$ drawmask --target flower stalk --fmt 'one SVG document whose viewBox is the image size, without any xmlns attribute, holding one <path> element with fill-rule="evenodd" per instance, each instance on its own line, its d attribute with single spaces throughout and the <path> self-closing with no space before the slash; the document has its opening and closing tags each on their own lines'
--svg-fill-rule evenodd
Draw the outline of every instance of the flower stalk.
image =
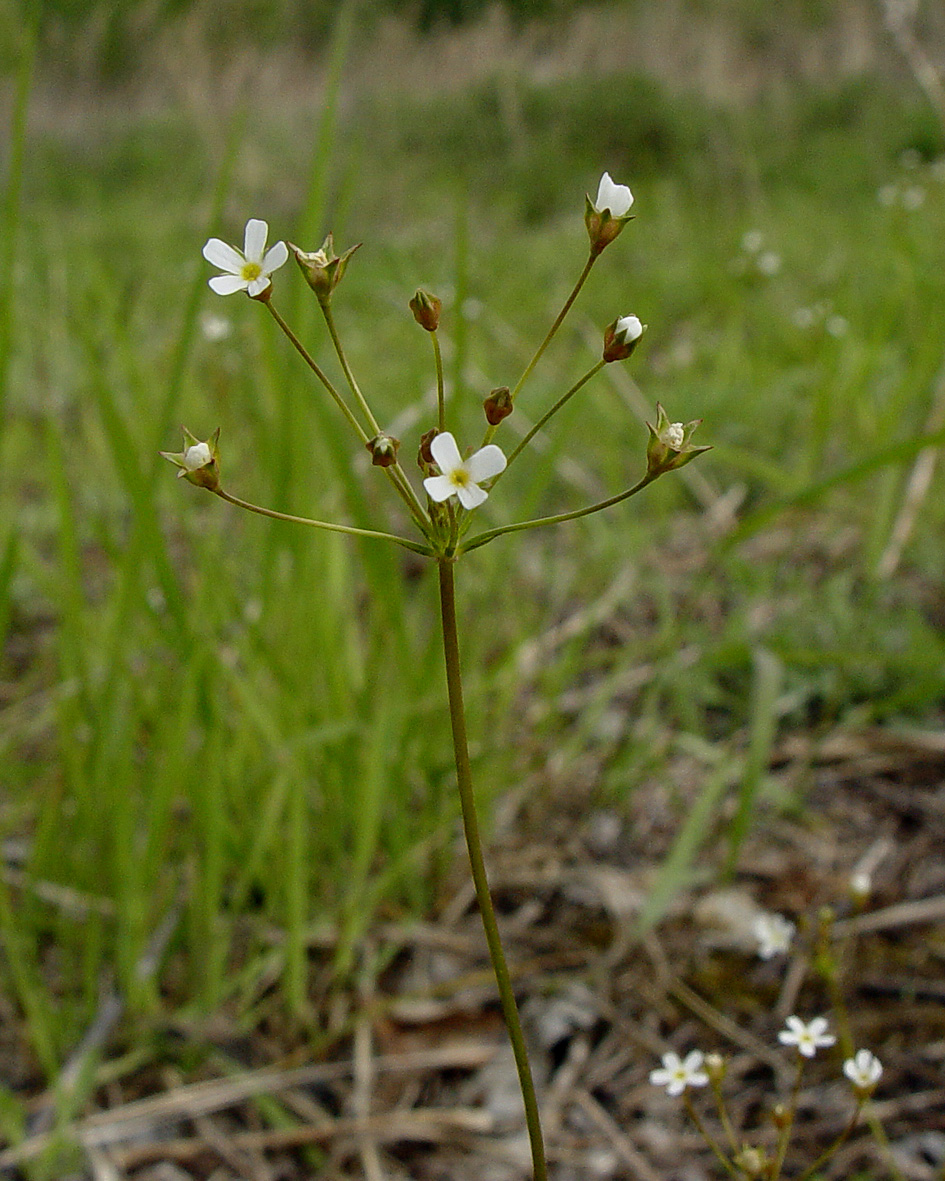
<svg viewBox="0 0 945 1181">
<path fill-rule="evenodd" d="M 483 856 L 469 757 L 461 673 L 452 560 L 441 557 L 438 561 L 441 618 L 451 727 L 464 832 L 477 901 L 499 993 L 502 1010 L 512 1047 L 522 1095 L 533 1162 L 534 1181 L 547 1181 L 547 1166 L 536 1094 L 524 1036 L 493 906 Z"/>
</svg>

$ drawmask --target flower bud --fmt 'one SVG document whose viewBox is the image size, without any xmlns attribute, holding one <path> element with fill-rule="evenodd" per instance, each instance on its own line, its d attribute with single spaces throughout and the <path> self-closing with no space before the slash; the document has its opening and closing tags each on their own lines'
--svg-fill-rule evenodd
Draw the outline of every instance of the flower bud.
<svg viewBox="0 0 945 1181">
<path fill-rule="evenodd" d="M 649 437 L 647 449 L 647 475 L 652 478 L 684 466 L 699 454 L 712 448 L 709 446 L 694 446 L 690 441 L 692 433 L 702 420 L 695 420 L 687 424 L 669 422 L 661 405 L 657 402 L 657 423 L 655 427 L 648 423 Z"/>
<path fill-rule="evenodd" d="M 615 184 L 605 171 L 600 182 L 596 200 L 592 202 L 589 196 L 586 197 L 585 216 L 585 224 L 589 235 L 592 255 L 596 256 L 612 241 L 616 238 L 630 218 L 629 210 L 633 202 L 633 196 L 627 186 Z"/>
<path fill-rule="evenodd" d="M 513 406 L 510 391 L 506 385 L 492 390 L 483 403 L 486 418 L 489 425 L 496 426 L 513 412 Z"/>
<path fill-rule="evenodd" d="M 748 1178 L 760 1178 L 764 1176 L 768 1167 L 768 1159 L 764 1150 L 758 1147 L 745 1144 L 733 1158 L 733 1162 L 737 1169 Z"/>
<path fill-rule="evenodd" d="M 348 262 L 360 243 L 352 247 L 341 256 L 334 255 L 333 236 L 329 233 L 320 249 L 313 252 L 305 252 L 290 242 L 289 245 L 308 284 L 315 293 L 320 303 L 325 307 L 330 302 L 332 293 L 344 275 Z"/>
<path fill-rule="evenodd" d="M 711 1083 L 718 1084 L 722 1082 L 727 1072 L 727 1061 L 723 1056 L 717 1052 L 706 1053 L 703 1065 Z"/>
<path fill-rule="evenodd" d="M 440 299 L 433 295 L 419 288 L 408 304 L 418 324 L 429 332 L 434 332 L 438 327 L 442 304 Z"/>
<path fill-rule="evenodd" d="M 371 452 L 373 465 L 383 467 L 389 467 L 397 462 L 397 454 L 400 444 L 399 440 L 392 436 L 381 433 L 370 440 L 366 445 L 366 449 Z"/>
<path fill-rule="evenodd" d="M 161 456 L 167 459 L 179 468 L 178 478 L 184 478 L 197 486 L 212 491 L 218 491 L 220 487 L 219 476 L 219 458 L 218 443 L 220 428 L 216 430 L 208 441 L 200 441 L 186 428 L 182 428 L 185 443 L 182 452 L 178 453 L 159 452 Z"/>
<path fill-rule="evenodd" d="M 605 331 L 604 337 L 603 358 L 605 362 L 619 361 L 628 358 L 636 348 L 646 328 L 635 314 L 616 319 Z"/>
<path fill-rule="evenodd" d="M 437 465 L 431 450 L 430 446 L 433 440 L 439 432 L 436 428 L 432 428 L 421 435 L 417 460 L 419 467 L 424 471 L 428 468 Z"/>
</svg>

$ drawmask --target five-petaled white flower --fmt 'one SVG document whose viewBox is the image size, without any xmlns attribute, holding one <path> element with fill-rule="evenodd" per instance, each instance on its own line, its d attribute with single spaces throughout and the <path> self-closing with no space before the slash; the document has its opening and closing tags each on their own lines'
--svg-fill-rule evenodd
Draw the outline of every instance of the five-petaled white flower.
<svg viewBox="0 0 945 1181">
<path fill-rule="evenodd" d="M 843 1072 L 856 1090 L 865 1093 L 873 1090 L 881 1077 L 883 1069 L 879 1059 L 867 1049 L 861 1049 L 851 1058 L 846 1060 L 843 1065 Z"/>
<path fill-rule="evenodd" d="M 600 213 L 607 209 L 613 217 L 618 218 L 625 217 L 633 203 L 634 198 L 628 186 L 613 183 L 609 173 L 604 172 L 601 178 L 594 207 L 595 211 Z"/>
<path fill-rule="evenodd" d="M 242 251 L 216 238 L 209 239 L 202 252 L 205 259 L 226 273 L 209 279 L 209 285 L 218 295 L 226 295 L 245 290 L 250 297 L 258 296 L 270 285 L 270 275 L 287 261 L 288 251 L 284 241 L 277 242 L 267 251 L 268 224 L 260 219 L 250 219 L 245 228 L 244 247 Z"/>
<path fill-rule="evenodd" d="M 501 449 L 493 443 L 483 447 L 464 461 L 461 456 L 453 435 L 448 432 L 442 432 L 434 437 L 430 445 L 430 451 L 443 474 L 423 479 L 424 487 L 433 501 L 443 502 L 455 494 L 464 508 L 471 510 L 484 502 L 488 493 L 479 486 L 481 482 L 497 475 L 505 469 L 507 461 Z"/>
<path fill-rule="evenodd" d="M 758 953 L 761 958 L 766 960 L 788 951 L 796 929 L 794 924 L 779 914 L 773 913 L 763 913 L 756 918 L 753 925 L 753 931 L 758 943 Z M 680 437 L 682 433 L 681 424 L 673 424 L 680 427 Z"/>
<path fill-rule="evenodd" d="M 808 1058 L 813 1058 L 818 1048 L 829 1047 L 837 1041 L 834 1035 L 827 1033 L 828 1022 L 825 1017 L 819 1016 L 806 1023 L 794 1014 L 786 1018 L 787 1028 L 779 1032 L 778 1039 L 782 1044 L 795 1046 L 801 1055 Z"/>
<path fill-rule="evenodd" d="M 708 1074 L 703 1070 L 704 1057 L 701 1051 L 692 1050 L 682 1059 L 674 1052 L 668 1052 L 662 1056 L 662 1067 L 650 1072 L 650 1081 L 653 1085 L 664 1087 L 670 1096 L 680 1096 L 687 1087 L 700 1087 L 706 1085 L 709 1080 Z"/>
</svg>

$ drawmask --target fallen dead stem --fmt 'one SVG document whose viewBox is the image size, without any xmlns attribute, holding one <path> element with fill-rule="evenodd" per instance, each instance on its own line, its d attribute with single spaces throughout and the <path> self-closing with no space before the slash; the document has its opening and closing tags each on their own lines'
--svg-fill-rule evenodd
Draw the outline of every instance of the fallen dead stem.
<svg viewBox="0 0 945 1181">
<path fill-rule="evenodd" d="M 183 1085 L 166 1094 L 133 1101 L 121 1107 L 94 1114 L 59 1131 L 58 1135 L 73 1139 L 87 1147 L 107 1146 L 152 1133 L 160 1126 L 178 1119 L 192 1120 L 236 1105 L 250 1098 L 328 1082 L 350 1076 L 353 1064 L 345 1060 L 280 1071 L 264 1070 L 249 1072 L 232 1079 Z M 458 1041 L 432 1050 L 380 1056 L 374 1060 L 373 1069 L 379 1073 L 423 1073 L 429 1071 L 480 1068 L 494 1056 L 494 1047 L 481 1042 Z M 52 1135 L 45 1133 L 28 1138 L 17 1146 L 0 1152 L 0 1169 L 12 1168 L 37 1157 L 51 1144 Z"/>
</svg>

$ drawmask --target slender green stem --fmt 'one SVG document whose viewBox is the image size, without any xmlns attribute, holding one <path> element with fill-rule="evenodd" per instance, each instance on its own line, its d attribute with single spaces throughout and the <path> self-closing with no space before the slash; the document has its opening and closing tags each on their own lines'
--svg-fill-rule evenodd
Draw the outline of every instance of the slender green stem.
<svg viewBox="0 0 945 1181">
<path fill-rule="evenodd" d="M 445 432 L 445 399 L 444 376 L 441 351 L 436 331 L 434 329 L 430 334 L 433 344 L 436 374 L 437 388 L 438 422 L 438 429 L 440 433 Z"/>
<path fill-rule="evenodd" d="M 273 519 L 285 521 L 352 536 L 391 541 L 415 553 L 431 557 L 433 552 L 429 547 L 397 535 L 329 522 L 324 522 L 281 512 L 253 504 L 230 494 L 220 488 L 215 490 L 215 494 L 225 501 L 239 508 Z"/>
<path fill-rule="evenodd" d="M 591 253 L 588 258 L 580 275 L 573 289 L 545 337 L 525 369 L 511 393 L 511 399 L 513 403 L 525 382 L 532 372 L 563 321 L 584 284 L 597 257 L 595 253 Z M 488 444 L 492 440 L 499 424 L 489 426 L 484 436 L 483 445 Z"/>
<path fill-rule="evenodd" d="M 349 364 L 336 328 L 330 302 L 319 300 L 320 304 L 334 348 L 350 388 L 375 436 L 381 433 L 381 428 L 358 384 Z M 426 515 L 406 475 L 399 462 L 386 469 L 388 477 L 399 491 L 422 530 L 426 533 Z"/>
<path fill-rule="evenodd" d="M 688 1114 L 717 1160 L 731 1176 L 738 1177 L 737 1171 L 708 1130 L 704 1122 L 698 1114 L 687 1091 L 684 1097 L 684 1104 Z"/>
<path fill-rule="evenodd" d="M 369 438 L 352 411 L 333 384 L 270 301 L 265 299 L 265 305 L 283 332 L 318 379 L 322 383 L 357 434 L 362 443 L 367 445 Z"/>
<path fill-rule="evenodd" d="M 453 566 L 450 560 L 441 557 L 438 562 L 442 627 L 450 713 L 458 783 L 466 842 L 477 899 L 506 1024 L 517 1068 L 532 1154 L 534 1181 L 547 1181 L 547 1168 L 536 1094 L 522 1028 L 492 902 L 484 863 L 474 795 L 466 731 L 456 614 Z"/>
<path fill-rule="evenodd" d="M 862 1106 L 862 1099 L 857 1105 L 850 1120 L 832 1144 L 807 1168 L 799 1176 L 797 1181 L 808 1181 L 839 1149 L 849 1137 L 857 1123 Z"/>
<path fill-rule="evenodd" d="M 319 300 L 320 304 L 333 345 L 349 386 L 355 398 L 371 428 L 374 435 L 380 434 L 380 427 L 355 378 L 349 364 L 336 328 L 330 302 Z"/>
<path fill-rule="evenodd" d="M 583 376 L 536 422 L 510 454 L 507 461 L 506 470 L 533 438 L 556 413 L 594 376 L 599 372 L 606 362 L 602 359 Z"/>
<path fill-rule="evenodd" d="M 656 476 L 647 474 L 637 484 L 621 493 L 582 509 L 496 528 L 476 535 L 458 549 L 458 553 L 467 553 L 505 534 L 559 523 L 575 519 L 601 511 L 636 494 L 649 484 Z"/>
<path fill-rule="evenodd" d="M 352 411 L 333 384 L 269 300 L 264 300 L 265 304 L 281 329 L 319 380 L 325 387 L 363 444 L 368 445 L 369 438 Z M 426 514 L 399 463 L 392 467 L 384 468 L 385 473 L 406 504 L 415 522 L 425 536 L 429 536 L 429 522 Z M 379 428 L 374 423 L 374 434 L 379 433 Z"/>
<path fill-rule="evenodd" d="M 781 1175 L 789 1144 L 800 1091 L 801 1082 L 804 1074 L 805 1058 L 798 1053 L 797 1070 L 784 1122 L 779 1131 L 778 1146 L 772 1176 L 776 1181 Z"/>
</svg>

